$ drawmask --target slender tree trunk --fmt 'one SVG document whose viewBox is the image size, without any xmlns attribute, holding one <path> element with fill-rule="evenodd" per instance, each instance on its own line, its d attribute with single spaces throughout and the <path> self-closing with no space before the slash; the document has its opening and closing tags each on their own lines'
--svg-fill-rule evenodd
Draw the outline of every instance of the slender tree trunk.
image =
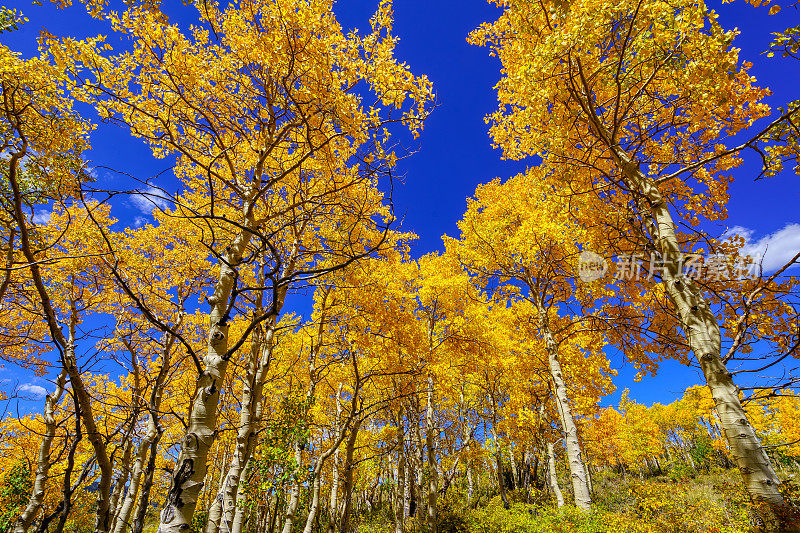
<svg viewBox="0 0 800 533">
<path fill-rule="evenodd" d="M 552 443 L 548 442 L 547 444 L 548 464 L 548 480 L 557 502 L 557 507 L 560 508 L 564 506 L 564 498 L 558 482 L 555 458 L 555 455 Z"/>
<path fill-rule="evenodd" d="M 110 511 L 109 507 L 111 479 L 113 474 L 113 470 L 107 453 L 105 439 L 98 429 L 92 406 L 91 397 L 84 384 L 78 370 L 75 352 L 75 329 L 77 321 L 77 314 L 74 301 L 70 301 L 72 316 L 69 327 L 69 339 L 64 356 L 67 372 L 69 373 L 73 394 L 76 399 L 76 403 L 80 404 L 80 411 L 86 436 L 92 447 L 100 474 L 97 489 L 96 518 L 95 529 L 96 533 L 106 533 L 110 525 Z"/>
<path fill-rule="evenodd" d="M 685 337 L 700 365 L 710 389 L 724 433 L 749 494 L 754 501 L 761 504 L 756 511 L 770 531 L 781 529 L 781 517 L 788 514 L 789 510 L 780 491 L 780 481 L 755 432 L 740 401 L 739 390 L 721 357 L 721 337 L 720 326 L 699 285 L 684 273 L 684 258 L 676 233 L 676 226 L 666 201 L 653 178 L 642 171 L 638 162 L 631 159 L 619 145 L 611 141 L 611 136 L 584 95 L 580 100 L 597 135 L 608 147 L 629 188 L 642 196 L 648 212 L 649 240 L 661 256 L 664 266 L 661 270 L 662 282 L 668 296 L 675 306 Z"/>
<path fill-rule="evenodd" d="M 670 444 L 666 444 L 665 447 L 666 454 L 669 462 L 672 463 L 674 460 Z"/>
<path fill-rule="evenodd" d="M 683 450 L 683 455 L 686 460 L 687 464 L 691 467 L 693 471 L 697 472 L 697 469 L 692 457 L 690 453 L 689 453 L 685 450 Z"/>
<path fill-rule="evenodd" d="M 287 507 L 282 533 L 291 533 L 294 521 L 296 518 L 299 506 L 300 490 L 301 489 L 299 481 L 293 481 L 290 497 Z M 299 442 L 295 442 L 295 460 L 299 469 L 302 462 L 302 457 L 301 448 Z"/>
<path fill-rule="evenodd" d="M 393 498 L 395 525 L 395 533 L 403 533 L 405 517 L 406 472 L 404 442 L 405 438 L 404 433 L 403 408 L 402 403 L 399 405 L 395 423 L 397 431 L 397 472 L 396 481 Z"/>
<path fill-rule="evenodd" d="M 152 419 L 148 424 L 147 432 L 139 445 L 137 451 L 131 474 L 129 487 L 121 505 L 115 525 L 114 533 L 124 533 L 128 527 L 131 527 L 130 516 L 133 511 L 142 477 L 145 467 L 145 463 L 152 444 L 156 439 L 158 435 L 158 431 Z"/>
<path fill-rule="evenodd" d="M 114 533 L 123 533 L 130 525 L 130 516 L 133 511 L 143 474 L 145 478 L 145 482 L 139 498 L 139 512 L 137 513 L 139 532 L 143 526 L 144 516 L 146 512 L 155 468 L 158 444 L 163 433 L 159 420 L 159 411 L 163 394 L 163 386 L 169 372 L 172 348 L 175 340 L 175 336 L 168 336 L 165 341 L 165 346 L 162 356 L 161 367 L 152 387 L 148 405 L 148 424 L 146 434 L 138 446 L 135 460 L 131 470 L 130 483 L 115 522 Z M 178 321 L 178 326 L 182 323 L 183 315 L 181 312 Z M 149 452 L 149 459 L 145 468 L 145 461 L 148 457 Z"/>
<path fill-rule="evenodd" d="M 259 331 L 254 331 L 251 343 L 251 357 L 245 380 L 235 448 L 225 478 L 220 487 L 217 498 L 221 503 L 221 512 L 219 516 L 219 525 L 214 525 L 223 533 L 230 533 L 237 506 L 236 500 L 244 467 L 249 460 L 255 448 L 257 433 L 257 411 L 262 399 L 264 385 L 271 360 L 274 329 L 274 320 L 269 320 L 263 337 Z"/>
<path fill-rule="evenodd" d="M 344 431 L 337 438 L 330 448 L 320 455 L 315 464 L 312 474 L 313 479 L 312 486 L 311 501 L 307 518 L 303 533 L 311 533 L 318 515 L 320 507 L 321 479 L 321 473 L 325 463 L 329 457 L 335 453 L 339 448 L 344 437 Z"/>
<path fill-rule="evenodd" d="M 438 472 L 435 454 L 434 439 L 436 431 L 434 419 L 434 388 L 433 377 L 429 375 L 428 380 L 426 415 L 426 448 L 427 452 L 426 471 L 426 475 L 428 483 L 427 506 L 427 518 L 428 528 L 431 533 L 437 533 L 437 517 L 436 512 L 438 492 Z"/>
<path fill-rule="evenodd" d="M 591 461 L 587 461 L 586 465 L 587 481 L 588 488 L 591 494 L 593 494 L 593 490 L 592 475 L 593 477 L 592 466 Z"/>
<path fill-rule="evenodd" d="M 472 466 L 468 463 L 466 467 L 467 485 L 467 507 L 471 509 L 474 495 L 474 488 L 473 471 Z"/>
<path fill-rule="evenodd" d="M 412 461 L 406 461 L 406 465 L 404 489 L 403 501 L 404 511 L 404 517 L 408 518 L 413 516 L 414 510 L 412 506 L 413 488 L 413 480 L 414 478 Z"/>
<path fill-rule="evenodd" d="M 8 170 L 7 177 L 13 197 L 13 217 L 19 230 L 20 248 L 27 262 L 33 284 L 36 289 L 45 319 L 53 342 L 58 345 L 61 356 L 62 368 L 67 372 L 76 404 L 81 405 L 75 409 L 82 415 L 85 432 L 96 456 L 96 460 L 100 473 L 97 490 L 96 520 L 95 527 L 97 533 L 106 533 L 110 524 L 109 507 L 111 477 L 113 473 L 102 436 L 97 429 L 90 397 L 81 378 L 75 353 L 75 330 L 78 320 L 77 311 L 74 299 L 70 299 L 70 315 L 68 327 L 68 337 L 64 335 L 61 324 L 53 307 L 49 292 L 42 277 L 38 259 L 31 245 L 26 215 L 23 211 L 23 198 L 18 177 L 20 163 L 28 153 L 28 142 L 23 131 L 17 129 L 24 142 L 19 151 L 11 153 L 7 165 Z"/>
<path fill-rule="evenodd" d="M 335 533 L 335 529 L 338 519 L 339 513 L 338 509 L 339 473 L 340 447 L 336 447 L 331 473 L 332 478 L 328 511 L 328 525 L 327 529 L 328 533 Z M 343 384 L 340 383 L 337 391 L 336 402 L 337 416 L 336 414 L 337 433 L 342 431 L 341 424 L 342 409 L 341 398 Z"/>
<path fill-rule="evenodd" d="M 140 386 L 140 369 L 138 352 L 127 336 L 123 334 L 120 339 L 129 352 L 133 379 L 132 399 L 133 399 L 132 411 L 128 428 L 123 437 L 124 452 L 121 464 L 121 469 L 114 484 L 114 489 L 110 497 L 109 505 L 111 516 L 109 531 L 115 531 L 116 525 L 122 506 L 120 502 L 131 471 L 131 460 L 134 447 L 133 436 L 139 418 L 141 399 L 144 392 Z M 120 320 L 125 318 L 119 317 L 117 321 L 119 326 Z"/>
<path fill-rule="evenodd" d="M 245 523 L 245 518 L 246 512 L 244 503 L 246 498 L 246 483 L 248 479 L 251 462 L 249 460 L 246 465 L 239 483 L 236 499 L 237 503 L 231 529 L 231 533 L 242 533 Z M 256 523 L 260 523 L 260 519 L 257 515 L 256 519 Z M 258 506 L 258 513 L 261 512 L 262 506 Z"/>
<path fill-rule="evenodd" d="M 200 491 L 205 481 L 208 454 L 215 438 L 217 410 L 221 388 L 226 375 L 230 355 L 228 351 L 228 336 L 229 332 L 228 315 L 231 294 L 239 276 L 238 267 L 252 237 L 251 230 L 255 228 L 252 199 L 260 188 L 261 164 L 250 186 L 242 213 L 242 229 L 232 240 L 221 255 L 219 263 L 220 271 L 213 293 L 208 299 L 210 305 L 207 353 L 203 361 L 204 369 L 197 379 L 194 399 L 192 403 L 188 427 L 173 474 L 165 505 L 160 517 L 159 533 L 185 533 L 190 527 Z"/>
<path fill-rule="evenodd" d="M 505 484 L 502 461 L 502 453 L 499 445 L 497 433 L 493 427 L 494 439 L 494 453 L 497 472 L 497 479 L 498 487 L 505 510 L 510 508 L 510 507 Z"/>
<path fill-rule="evenodd" d="M 75 401 L 75 431 L 67 455 L 66 464 L 63 472 L 62 487 L 62 499 L 54 511 L 48 515 L 43 517 L 39 523 L 37 528 L 36 533 L 46 533 L 51 522 L 59 517 L 56 530 L 59 533 L 63 530 L 63 526 L 70 513 L 73 503 L 72 496 L 77 488 L 84 481 L 89 470 L 89 466 L 93 458 L 88 459 L 76 483 L 72 485 L 71 478 L 74 469 L 76 452 L 79 444 L 83 437 L 81 426 L 80 405 Z"/>
<path fill-rule="evenodd" d="M 505 484 L 502 461 L 502 455 L 497 428 L 498 424 L 497 402 L 494 393 L 490 394 L 490 398 L 492 409 L 492 431 L 494 443 L 494 453 L 497 470 L 497 479 L 498 487 L 505 510 L 510 508 L 510 507 Z"/>
<path fill-rule="evenodd" d="M 133 442 L 131 438 L 128 438 L 121 463 L 121 470 L 114 483 L 114 488 L 110 500 L 110 508 L 112 516 L 110 530 L 114 532 L 121 507 L 120 501 L 121 499 L 130 474 L 130 466 L 133 447 Z"/>
<path fill-rule="evenodd" d="M 426 505 L 427 499 L 423 499 L 423 481 L 425 469 L 425 453 L 422 442 L 420 425 L 421 407 L 419 404 L 419 397 L 416 393 L 413 397 L 413 403 L 414 411 L 413 416 L 412 433 L 414 444 L 412 456 L 414 460 L 415 466 L 414 472 L 415 476 L 412 488 L 413 514 L 415 517 L 421 505 Z"/>
<path fill-rule="evenodd" d="M 471 508 L 474 494 L 474 484 L 472 466 L 472 460 L 470 454 L 472 439 L 472 432 L 466 415 L 462 408 L 465 404 L 463 388 L 461 388 L 460 395 L 459 413 L 463 426 L 462 445 L 466 454 L 464 462 L 468 486 L 467 489 L 467 508 Z"/>
<path fill-rule="evenodd" d="M 513 444 L 509 442 L 509 454 L 512 473 L 513 487 L 512 485 L 511 490 L 515 489 L 519 486 L 520 482 L 519 472 L 516 461 L 515 457 Z"/>
<path fill-rule="evenodd" d="M 56 380 L 56 389 L 47 395 L 43 417 L 45 425 L 45 432 L 39 447 L 37 462 L 37 469 L 29 502 L 14 525 L 14 533 L 26 533 L 41 507 L 44 498 L 50 465 L 50 450 L 55 434 L 56 427 L 55 410 L 64 391 L 67 374 L 63 368 Z"/>
<path fill-rule="evenodd" d="M 555 401 L 565 435 L 565 443 L 576 507 L 585 510 L 590 510 L 592 501 L 587 479 L 586 468 L 582 456 L 577 427 L 570 407 L 567 389 L 564 379 L 558 353 L 558 347 L 554 339 L 547 320 L 546 312 L 540 299 L 536 304 L 539 317 L 539 329 L 545 340 L 551 377 L 555 390 Z"/>
<path fill-rule="evenodd" d="M 321 475 L 324 465 L 328 458 L 338 451 L 346 434 L 346 431 L 356 414 L 357 403 L 358 399 L 358 391 L 356 391 L 352 400 L 350 415 L 342 428 L 337 430 L 336 438 L 330 447 L 319 456 L 315 463 L 312 473 L 313 480 L 312 485 L 311 503 L 309 508 L 309 512 L 303 533 L 311 533 L 320 507 Z"/>
<path fill-rule="evenodd" d="M 311 533 L 320 507 L 321 477 L 320 475 L 323 461 L 319 460 L 317 461 L 318 469 L 316 466 L 314 470 L 314 475 L 312 483 L 311 500 L 309 508 L 309 511 L 303 533 Z"/>
<path fill-rule="evenodd" d="M 276 529 L 277 519 L 278 512 L 280 507 L 280 499 L 281 501 L 280 495 L 276 492 L 274 496 L 274 502 L 270 516 L 269 533 L 274 533 Z"/>
<path fill-rule="evenodd" d="M 347 441 L 345 455 L 343 492 L 344 500 L 344 507 L 340 522 L 339 533 L 349 533 L 350 529 L 350 519 L 352 503 L 354 483 L 353 478 L 355 446 L 360 425 L 362 420 L 358 419 L 353 422 L 351 431 Z"/>
<path fill-rule="evenodd" d="M 222 510 L 222 500 L 223 496 L 220 489 L 223 485 L 227 472 L 226 466 L 228 462 L 227 454 L 223 451 L 222 458 L 216 457 L 214 462 L 220 465 L 219 479 L 216 488 L 215 495 L 209 507 L 207 521 L 204 529 L 204 533 L 218 533 Z"/>
<path fill-rule="evenodd" d="M 163 430 L 156 421 L 156 432 L 150 443 L 150 447 L 147 465 L 143 472 L 143 481 L 142 481 L 133 522 L 132 533 L 142 533 L 150 500 L 150 493 L 152 488 L 158 450 L 158 445 L 163 434 Z M 158 416 L 154 414 L 151 416 Z"/>
<path fill-rule="evenodd" d="M 256 442 L 259 409 L 263 395 L 263 390 L 272 357 L 274 333 L 278 314 L 282 311 L 286 293 L 286 287 L 278 289 L 274 297 L 272 309 L 275 314 L 266 324 L 263 336 L 260 328 L 253 332 L 251 343 L 251 354 L 243 391 L 242 407 L 240 413 L 235 450 L 225 480 L 220 488 L 221 496 L 221 522 L 217 528 L 223 533 L 231 533 L 231 526 L 235 517 L 241 475 L 255 448 Z M 293 272 L 301 235 L 297 235 L 293 244 L 289 259 L 283 270 L 282 277 L 286 277 Z M 259 293 L 255 305 L 260 314 L 263 304 L 262 297 L 263 293 Z M 263 285 L 263 265 L 259 265 L 259 285 Z M 324 320 L 324 312 L 320 326 L 320 336 Z"/>
</svg>

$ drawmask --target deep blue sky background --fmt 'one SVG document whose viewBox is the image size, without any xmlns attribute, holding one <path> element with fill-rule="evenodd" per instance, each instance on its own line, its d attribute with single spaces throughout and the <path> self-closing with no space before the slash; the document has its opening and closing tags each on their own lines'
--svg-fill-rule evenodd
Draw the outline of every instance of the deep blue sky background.
<svg viewBox="0 0 800 533">
<path fill-rule="evenodd" d="M 489 56 L 487 49 L 467 45 L 466 35 L 482 22 L 496 18 L 500 10 L 483 0 L 395 0 L 395 32 L 400 38 L 396 56 L 411 65 L 414 72 L 427 74 L 433 82 L 440 104 L 427 123 L 417 154 L 399 163 L 405 183 L 395 188 L 394 201 L 397 216 L 403 220 L 403 228 L 421 235 L 414 248 L 415 257 L 441 248 L 442 234 L 457 235 L 456 224 L 465 210 L 467 200 L 477 185 L 497 177 L 509 177 L 535 162 L 502 162 L 500 151 L 492 149 L 484 116 L 496 108 L 496 97 L 493 87 L 500 77 L 499 61 Z M 768 17 L 766 9 L 752 7 L 742 0 L 729 4 L 710 3 L 720 14 L 720 23 L 727 28 L 738 27 L 742 33 L 733 43 L 743 50 L 740 57 L 755 64 L 752 73 L 775 93 L 767 101 L 773 105 L 799 98 L 800 64 L 760 54 L 771 41 L 770 33 L 800 23 L 796 9 L 787 9 L 777 16 Z M 728 225 L 751 229 L 753 241 L 800 221 L 797 208 L 800 183 L 792 173 L 758 182 L 752 180 L 758 171 L 754 163 L 736 170 L 737 180 L 733 187 L 729 221 L 710 230 L 723 233 Z M 43 27 L 56 36 L 86 37 L 109 32 L 107 27 L 89 18 L 81 5 L 60 11 L 48 3 L 39 7 L 27 1 L 6 0 L 5 5 L 22 10 L 30 20 L 21 30 L 0 36 L 0 41 L 28 57 L 36 53 L 36 36 Z M 148 147 L 130 137 L 127 131 L 103 125 L 93 138 L 92 163 L 117 168 L 145 179 L 165 169 L 169 162 L 153 160 Z M 614 363 L 620 370 L 616 393 L 603 403 L 616 403 L 623 388 L 630 387 L 631 397 L 645 403 L 673 401 L 688 385 L 702 382 L 702 375 L 675 363 L 665 363 L 659 375 L 634 383 L 634 371 L 617 358 Z M 340 0 L 336 9 L 343 27 L 366 27 L 378 0 Z M 113 214 L 125 223 L 144 215 L 134 201 L 116 204 Z M 101 172 L 100 178 L 108 188 L 126 189 L 132 186 L 121 176 Z M 21 381 L 30 379 L 7 368 L 5 374 Z"/>
</svg>

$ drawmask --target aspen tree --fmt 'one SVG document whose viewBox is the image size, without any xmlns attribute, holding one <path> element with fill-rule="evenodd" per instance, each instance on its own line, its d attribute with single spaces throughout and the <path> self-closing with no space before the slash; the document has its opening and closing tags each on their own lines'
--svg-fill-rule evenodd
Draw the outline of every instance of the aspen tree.
<svg viewBox="0 0 800 533">
<path fill-rule="evenodd" d="M 750 126 L 770 111 L 760 100 L 767 94 L 749 74 L 750 64 L 739 61 L 737 49 L 730 46 L 736 32 L 725 31 L 717 21 L 718 15 L 701 2 L 589 2 L 580 4 L 521 0 L 503 4 L 506 10 L 497 22 L 483 25 L 470 36 L 472 43 L 491 46 L 503 63 L 505 76 L 498 86 L 499 109 L 488 118 L 495 144 L 503 150 L 504 157 L 517 159 L 536 154 L 565 171 L 544 180 L 571 193 L 595 198 L 594 216 L 605 219 L 603 213 L 623 212 L 633 226 L 630 234 L 662 260 L 661 286 L 673 306 L 680 327 L 711 388 L 724 430 L 750 496 L 758 505 L 766 529 L 778 530 L 788 510 L 779 489 L 781 485 L 742 407 L 739 392 L 721 356 L 721 328 L 707 294 L 684 270 L 686 248 L 677 228 L 682 221 L 696 227 L 700 220 L 724 219 L 731 169 L 741 164 L 741 152 L 766 139 L 775 127 L 791 119 L 792 110 L 760 128 Z M 751 137 L 742 144 L 728 147 L 721 142 L 741 132 Z"/>
</svg>

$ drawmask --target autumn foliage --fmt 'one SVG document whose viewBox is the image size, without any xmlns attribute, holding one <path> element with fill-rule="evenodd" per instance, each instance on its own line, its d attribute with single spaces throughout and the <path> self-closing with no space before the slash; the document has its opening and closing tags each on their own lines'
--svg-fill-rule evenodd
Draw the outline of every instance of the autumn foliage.
<svg viewBox="0 0 800 533">
<path fill-rule="evenodd" d="M 757 83 L 716 13 L 702 2 L 650 0 L 498 0 L 499 17 L 476 28 L 467 39 L 496 55 L 502 66 L 497 109 L 485 119 L 499 157 L 529 162 L 526 171 L 479 185 L 441 251 L 421 254 L 393 212 L 398 162 L 414 153 L 437 101 L 431 80 L 397 57 L 392 1 L 379 0 L 365 33 L 341 27 L 333 0 L 247 0 L 192 3 L 190 25 L 171 21 L 166 3 L 86 1 L 87 14 L 109 34 L 85 39 L 41 31 L 38 56 L 27 58 L 0 44 L 0 360 L 14 371 L 48 380 L 46 389 L 14 386 L 0 393 L 9 407 L 0 419 L 0 532 L 209 533 L 277 532 L 794 531 L 799 530 L 800 398 L 797 393 L 798 323 L 796 256 L 777 270 L 760 268 L 741 237 L 714 234 L 709 223 L 726 219 L 734 173 L 752 156 L 765 176 L 775 176 L 798 155 L 796 102 L 774 111 L 763 102 L 770 90 Z M 606 400 L 620 386 L 615 359 L 651 376 L 668 360 L 696 368 L 701 381 L 669 404 L 642 405 L 624 391 L 617 407 Z M 143 180 L 89 156 L 93 137 L 115 126 L 169 167 L 163 174 Z M 118 220 L 119 201 L 134 201 L 152 208 L 146 220 Z M 789 61 L 796 57 L 798 32 L 790 28 L 772 43 Z M 2 8 L 0 33 L 26 23 L 18 11 Z M 122 189 L 101 167 L 133 180 Z M 760 378 L 767 368 L 781 375 L 773 381 Z"/>
</svg>

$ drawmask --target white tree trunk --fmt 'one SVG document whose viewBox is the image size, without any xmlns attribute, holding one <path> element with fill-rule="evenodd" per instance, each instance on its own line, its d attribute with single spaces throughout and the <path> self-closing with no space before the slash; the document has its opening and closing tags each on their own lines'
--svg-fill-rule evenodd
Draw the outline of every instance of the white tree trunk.
<svg viewBox="0 0 800 533">
<path fill-rule="evenodd" d="M 244 504 L 246 496 L 245 492 L 246 488 L 244 481 L 246 481 L 248 477 L 248 472 L 250 468 L 250 463 L 249 460 L 245 467 L 243 476 L 239 483 L 237 495 L 236 499 L 237 503 L 231 529 L 231 533 L 242 533 L 245 522 L 245 510 L 246 508 Z M 262 505 L 257 508 L 261 509 Z"/>
<path fill-rule="evenodd" d="M 547 444 L 548 464 L 548 480 L 557 502 L 557 507 L 560 508 L 564 506 L 564 499 L 558 482 L 555 458 L 555 455 L 552 443 L 548 442 Z"/>
<path fill-rule="evenodd" d="M 346 434 L 346 430 L 350 425 L 356 413 L 357 399 L 357 391 L 353 397 L 350 414 L 343 427 L 341 423 L 340 419 L 342 410 L 338 395 L 337 398 L 337 409 L 336 432 L 334 441 L 329 448 L 322 453 L 316 461 L 312 473 L 313 480 L 312 487 L 312 498 L 306 523 L 304 528 L 303 533 L 311 533 L 320 507 L 321 475 L 325 462 L 335 453 L 337 454 Z M 333 487 L 338 484 L 338 475 L 337 480 L 332 486 Z M 341 385 L 339 391 L 339 396 L 341 393 Z M 336 470 L 336 464 L 333 469 Z"/>
<path fill-rule="evenodd" d="M 67 373 L 63 368 L 56 380 L 56 387 L 54 391 L 47 395 L 43 417 L 45 425 L 45 432 L 39 447 L 37 462 L 37 469 L 29 502 L 14 525 L 14 533 L 26 533 L 41 507 L 44 498 L 50 465 L 50 450 L 55 434 L 56 427 L 55 410 L 64 391 Z"/>
<path fill-rule="evenodd" d="M 427 452 L 426 471 L 426 475 L 428 483 L 427 506 L 427 518 L 428 528 L 431 533 L 437 533 L 437 521 L 436 510 L 438 494 L 438 472 L 435 454 L 434 439 L 436 432 L 434 417 L 434 388 L 433 377 L 429 375 L 428 380 L 427 396 L 426 419 L 426 448 Z"/>
<path fill-rule="evenodd" d="M 204 533 L 217 533 L 219 530 L 219 525 L 221 520 L 222 506 L 222 493 L 219 489 L 223 486 L 227 471 L 226 466 L 228 462 L 227 455 L 223 450 L 221 462 L 217 456 L 214 461 L 219 461 L 220 471 L 216 494 L 210 505 L 206 525 L 204 529 Z"/>
<path fill-rule="evenodd" d="M 584 510 L 590 510 L 592 502 L 586 470 L 578 437 L 578 430 L 571 409 L 567 390 L 558 356 L 558 347 L 554 339 L 547 320 L 546 312 L 538 301 L 536 306 L 539 314 L 539 329 L 544 338 L 548 355 L 549 368 L 555 391 L 555 400 L 565 437 L 565 443 L 576 507 Z"/>
<path fill-rule="evenodd" d="M 398 407 L 395 425 L 397 430 L 397 471 L 396 480 L 393 497 L 395 525 L 395 533 L 403 533 L 404 529 L 405 515 L 406 474 L 404 434 L 403 409 L 402 404 Z"/>
<path fill-rule="evenodd" d="M 509 454 L 512 473 L 514 485 L 514 488 L 518 488 L 520 483 L 520 479 L 519 472 L 516 459 L 515 457 L 513 444 L 509 441 Z"/>
<path fill-rule="evenodd" d="M 667 203 L 653 178 L 641 171 L 639 163 L 633 160 L 616 144 L 612 142 L 610 135 L 583 96 L 582 101 L 589 113 L 589 119 L 597 135 L 608 147 L 629 188 L 642 196 L 649 214 L 649 238 L 663 260 L 662 279 L 666 292 L 674 304 L 685 336 L 692 351 L 700 364 L 713 398 L 727 440 L 748 492 L 753 499 L 766 505 L 770 513 L 759 513 L 768 529 L 779 528 L 777 516 L 786 510 L 786 504 L 780 492 L 780 482 L 741 404 L 739 391 L 721 357 L 721 334 L 719 324 L 699 286 L 683 272 L 684 258 L 676 233 L 676 227 Z"/>
<path fill-rule="evenodd" d="M 295 481 L 292 486 L 289 503 L 288 502 L 282 533 L 291 533 L 294 521 L 296 518 L 299 506 L 300 490 L 300 481 Z M 295 461 L 299 468 L 301 467 L 302 457 L 301 448 L 299 442 L 295 442 Z"/>
<path fill-rule="evenodd" d="M 467 507 L 471 509 L 473 499 L 474 491 L 473 469 L 469 463 L 466 467 L 467 483 L 468 483 L 467 492 Z"/>
<path fill-rule="evenodd" d="M 133 444 L 132 440 L 129 435 L 121 463 L 122 470 L 118 475 L 114 485 L 114 489 L 111 496 L 109 505 L 112 515 L 110 530 L 114 532 L 121 507 L 120 501 L 126 484 L 130 475 L 130 466 Z"/>
<path fill-rule="evenodd" d="M 227 314 L 231 293 L 238 276 L 237 268 L 252 237 L 251 229 L 255 224 L 251 211 L 252 205 L 248 199 L 243 210 L 244 228 L 231 241 L 219 261 L 220 273 L 212 295 L 207 300 L 212 307 L 209 317 L 209 331 L 206 355 L 204 359 L 204 369 L 196 381 L 196 392 L 192 403 L 188 429 L 181 445 L 181 451 L 173 472 L 171 486 L 167 494 L 165 506 L 161 512 L 158 533 L 183 533 L 191 527 L 192 518 L 206 474 L 208 454 L 215 437 L 217 410 L 220 392 L 226 373 L 229 360 L 228 347 L 229 326 L 227 322 Z M 257 190 L 257 182 L 251 186 L 250 197 L 254 196 Z"/>
<path fill-rule="evenodd" d="M 411 508 L 413 477 L 413 466 L 409 463 L 414 463 L 412 462 L 406 461 L 406 465 L 403 500 L 404 516 L 406 518 L 411 517 Z"/>
<path fill-rule="evenodd" d="M 156 436 L 156 429 L 154 425 L 148 424 L 148 429 L 144 439 L 140 442 L 132 469 L 129 487 L 125 497 L 122 502 L 120 511 L 117 517 L 113 533 L 123 533 L 132 525 L 130 518 L 135 503 L 144 466 L 151 443 Z"/>
<path fill-rule="evenodd" d="M 222 533 L 230 533 L 237 506 L 237 498 L 241 481 L 241 475 L 255 448 L 257 432 L 257 411 L 263 395 L 263 388 L 271 361 L 274 331 L 274 320 L 267 323 L 263 338 L 258 332 L 254 332 L 251 344 L 251 362 L 245 378 L 235 449 L 225 478 L 219 490 L 221 497 L 217 497 L 221 504 L 220 521 L 218 528 Z"/>
<path fill-rule="evenodd" d="M 328 533 L 335 533 L 335 527 L 339 516 L 338 505 L 338 495 L 340 478 L 339 473 L 340 448 L 336 447 L 331 473 L 332 478 L 331 483 L 330 496 L 328 510 Z M 336 399 L 336 407 L 337 413 L 336 415 L 337 433 L 342 431 L 341 424 L 341 418 L 343 410 L 341 402 L 341 396 L 343 387 L 343 383 L 339 383 Z"/>
</svg>

